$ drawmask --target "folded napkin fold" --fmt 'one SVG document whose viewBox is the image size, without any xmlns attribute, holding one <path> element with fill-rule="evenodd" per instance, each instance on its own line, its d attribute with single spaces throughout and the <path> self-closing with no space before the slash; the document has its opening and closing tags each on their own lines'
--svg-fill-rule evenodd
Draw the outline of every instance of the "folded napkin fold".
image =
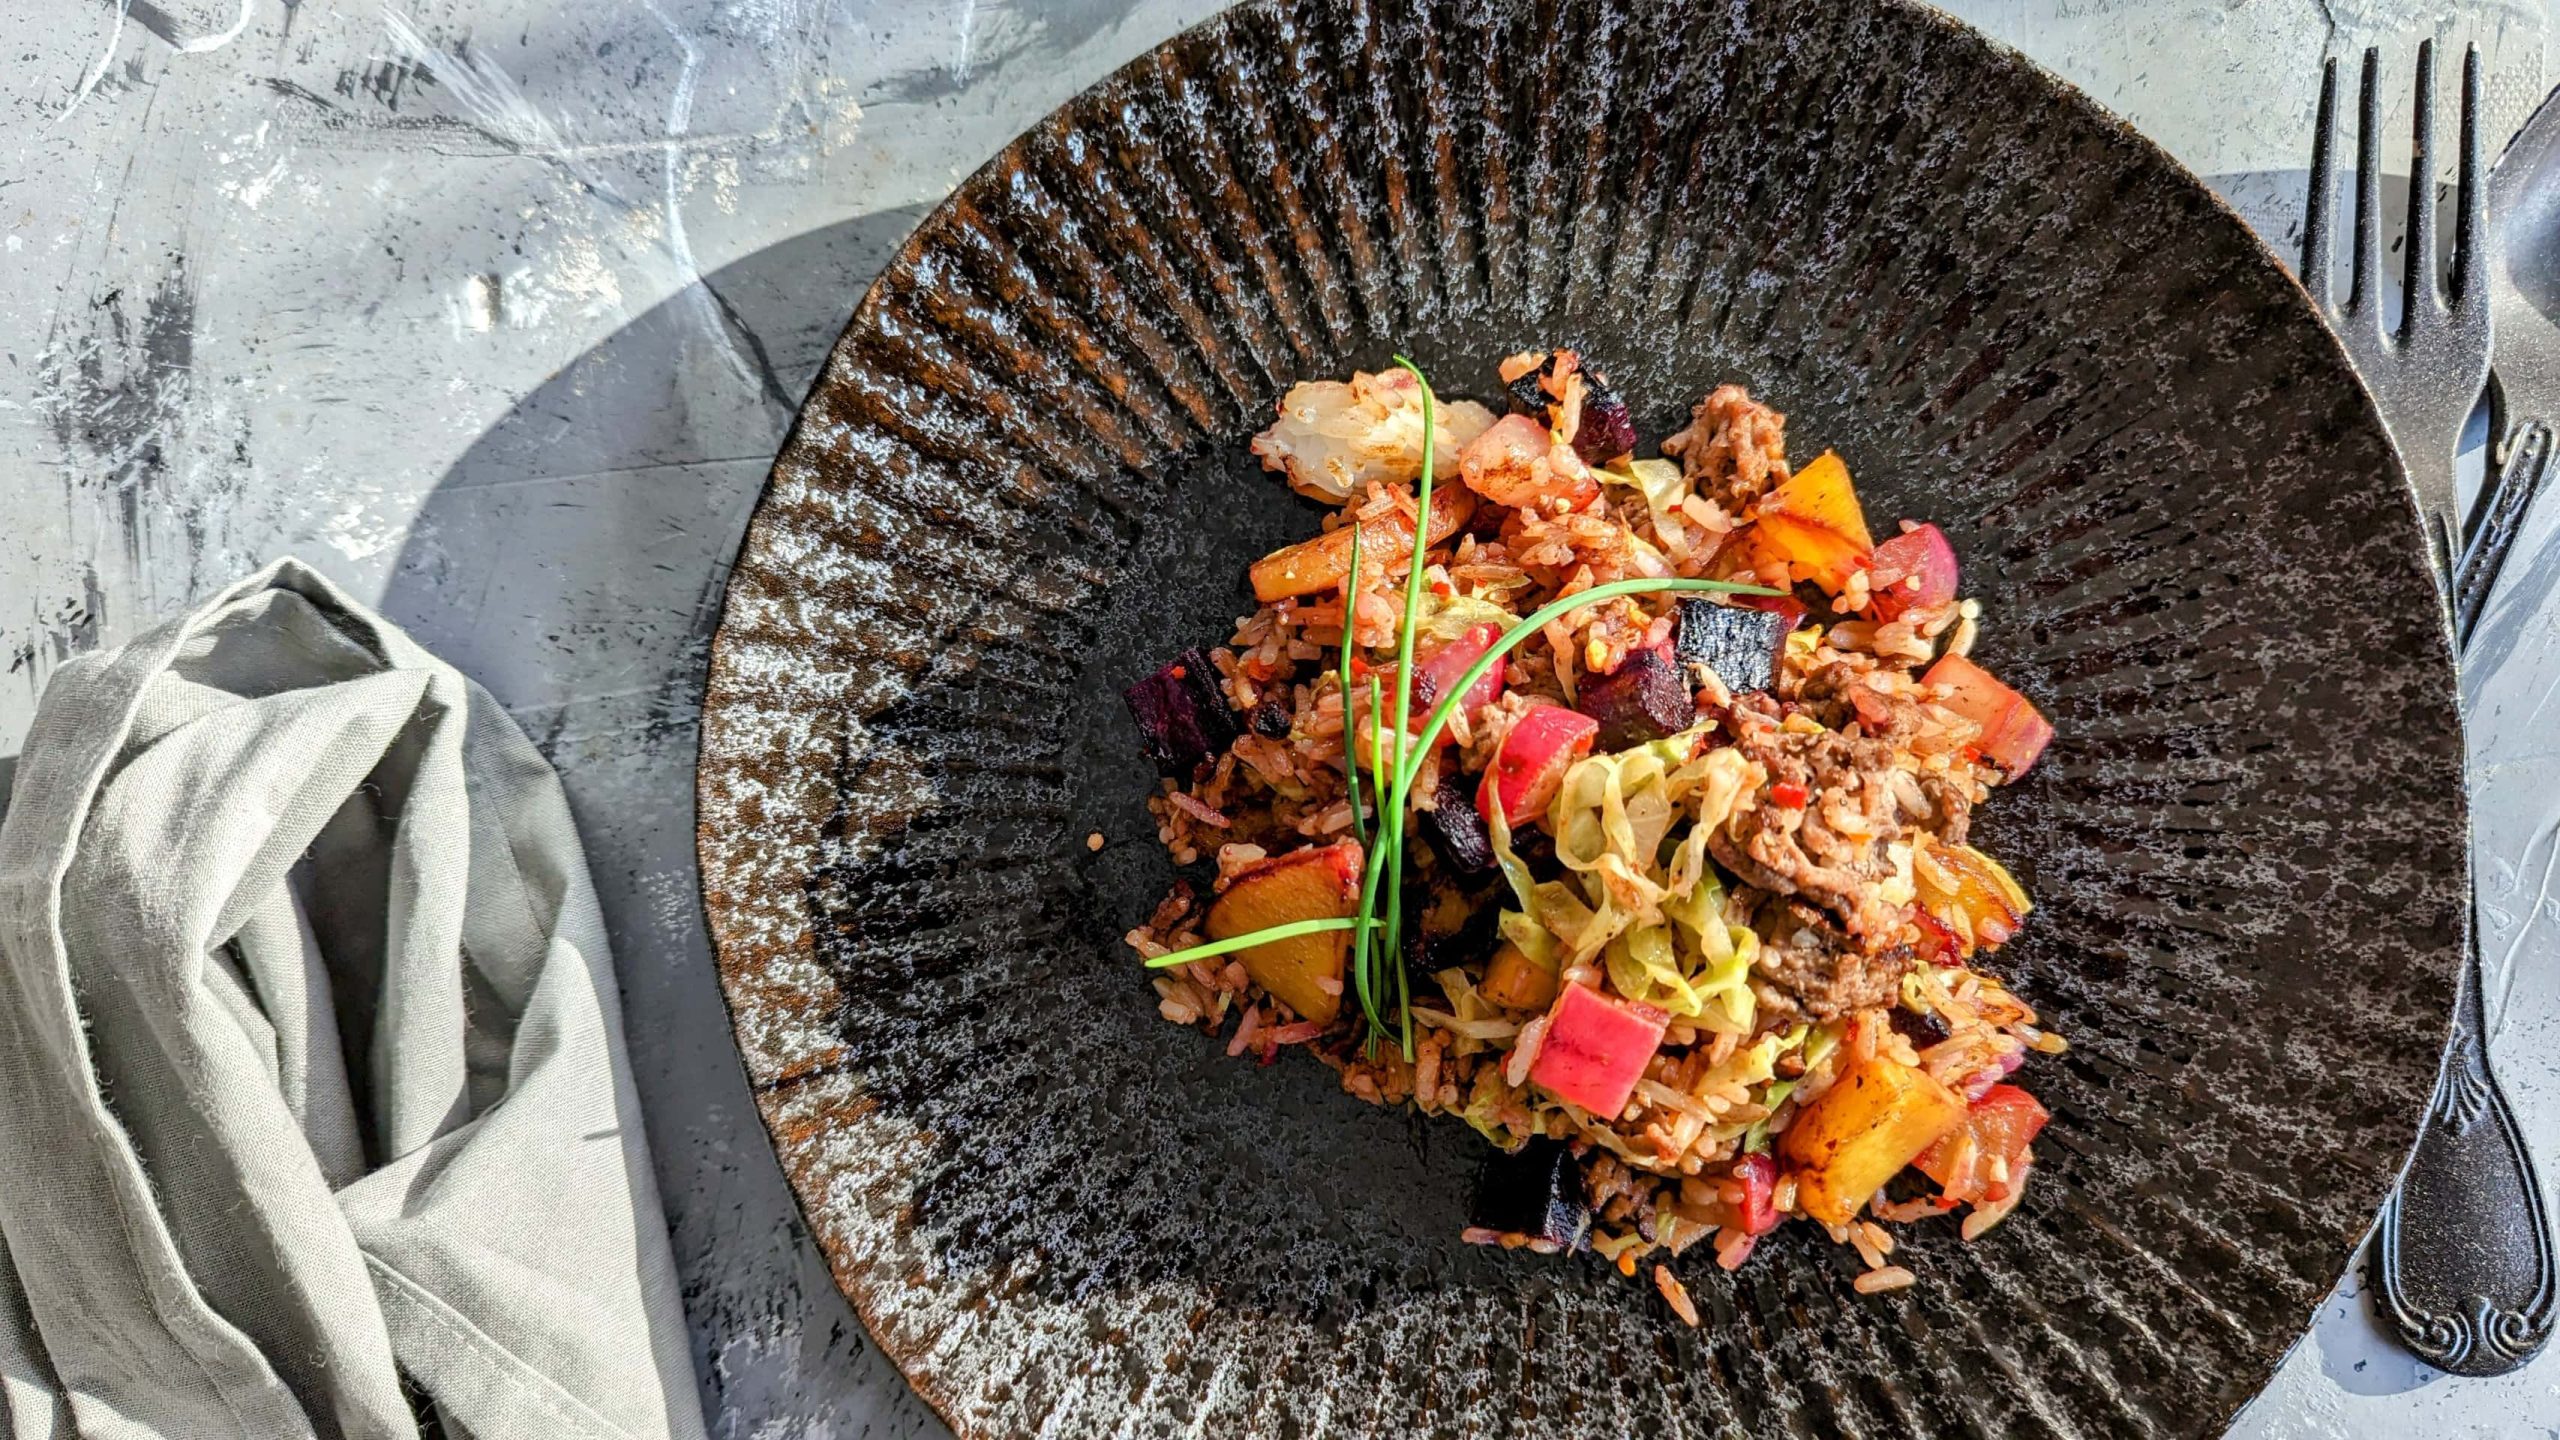
<svg viewBox="0 0 2560 1440">
<path fill-rule="evenodd" d="M 118 650 L 75 659 L 52 677 L 19 764 L 0 842 L 0 1437 L 195 1440 L 417 1436 L 420 1394 L 451 1436 L 694 1440 L 704 1434 L 668 1243 L 629 1070 L 604 927 L 562 789 L 547 763 L 487 693 L 308 569 L 288 560 Z"/>
</svg>

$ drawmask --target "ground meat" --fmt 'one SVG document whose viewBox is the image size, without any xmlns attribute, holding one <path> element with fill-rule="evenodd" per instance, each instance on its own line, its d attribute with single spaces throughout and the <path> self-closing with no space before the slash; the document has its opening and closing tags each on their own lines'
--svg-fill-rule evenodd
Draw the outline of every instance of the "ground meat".
<svg viewBox="0 0 2560 1440">
<path fill-rule="evenodd" d="M 1868 736 L 1905 745 L 1918 734 L 1925 720 L 1917 694 L 1905 675 L 1883 671 L 1871 656 L 1838 654 L 1823 649 L 1821 662 L 1802 670 L 1790 665 L 1781 674 L 1778 693 L 1827 727 L 1842 730 L 1855 723 Z M 1873 682 L 1880 673 L 1887 688 L 1880 691 Z"/>
<path fill-rule="evenodd" d="M 1967 779 L 1938 774 L 1920 776 L 1919 786 L 1932 808 L 1929 820 L 1939 838 L 1949 845 L 1964 845 L 1969 831 L 1970 811 L 1974 802 L 1971 788 Z"/>
<path fill-rule="evenodd" d="M 1680 459 L 1696 493 L 1730 514 L 1739 515 L 1753 502 L 1788 478 L 1784 441 L 1785 416 L 1754 401 L 1742 387 L 1726 384 L 1707 394 L 1695 408 L 1690 426 L 1661 442 L 1664 455 Z"/>
<path fill-rule="evenodd" d="M 1822 912 L 1799 901 L 1764 907 L 1761 925 L 1763 945 L 1754 965 L 1753 989 L 1765 1015 L 1784 1020 L 1798 1017 L 1823 1020 L 1859 1010 L 1891 1005 L 1898 999 L 1900 979 L 1914 961 L 1908 946 L 1893 946 L 1872 954 L 1864 949 Z"/>
<path fill-rule="evenodd" d="M 1732 713 L 1737 747 L 1767 773 L 1757 804 L 1709 837 L 1714 858 L 1746 882 L 1781 896 L 1799 896 L 1834 912 L 1852 934 L 1879 943 L 1899 933 L 1900 904 L 1887 901 L 1879 890 L 1897 871 L 1888 846 L 1903 837 L 1910 814 L 1911 785 L 1895 769 L 1893 747 L 1886 742 L 1828 731 L 1789 731 L 1770 723 L 1761 712 L 1740 708 Z"/>
</svg>

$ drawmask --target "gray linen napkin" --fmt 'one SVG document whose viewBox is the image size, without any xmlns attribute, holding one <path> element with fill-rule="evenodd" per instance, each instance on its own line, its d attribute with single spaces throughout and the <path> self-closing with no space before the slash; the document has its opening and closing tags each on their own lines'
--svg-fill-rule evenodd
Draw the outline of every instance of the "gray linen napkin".
<svg viewBox="0 0 2560 1440">
<path fill-rule="evenodd" d="M 0 1437 L 193 1440 L 416 1436 L 404 1382 L 432 1398 L 448 1433 L 478 1440 L 698 1440 L 703 1432 L 668 1243 L 627 1063 L 611 961 L 585 862 L 556 775 L 489 695 L 305 567 L 287 560 L 118 650 L 76 659 L 52 677 L 19 765 L 0 843 Z"/>
</svg>

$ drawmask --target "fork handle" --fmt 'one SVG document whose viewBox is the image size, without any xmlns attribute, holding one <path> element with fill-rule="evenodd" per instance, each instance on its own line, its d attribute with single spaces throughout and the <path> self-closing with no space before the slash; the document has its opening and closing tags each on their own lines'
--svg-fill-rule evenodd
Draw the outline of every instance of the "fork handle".
<svg viewBox="0 0 2560 1440">
<path fill-rule="evenodd" d="M 2380 1307 L 2411 1351 L 2440 1370 L 2463 1376 L 2496 1376 L 2522 1367 L 2549 1342 L 2560 1288 L 2537 1170 L 2506 1097 L 2489 1065 L 2480 957 L 2476 937 L 2466 944 L 2452 1038 L 2409 1167 L 2381 1215 L 2375 1265 Z"/>
<path fill-rule="evenodd" d="M 2463 524 L 2458 501 L 2458 488 L 2451 447 L 2447 445 L 2443 454 L 2403 455 L 2403 463 L 2413 490 L 2428 547 L 2431 569 L 2439 585 L 2439 592 L 2450 610 L 2453 600 L 2456 564 L 2463 551 L 2461 539 Z"/>
</svg>

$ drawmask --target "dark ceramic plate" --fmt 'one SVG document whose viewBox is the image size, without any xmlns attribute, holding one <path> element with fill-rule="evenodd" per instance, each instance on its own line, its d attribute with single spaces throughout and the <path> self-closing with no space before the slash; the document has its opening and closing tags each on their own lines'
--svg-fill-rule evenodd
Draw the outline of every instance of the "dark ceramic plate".
<svg viewBox="0 0 2560 1440">
<path fill-rule="evenodd" d="M 1254 4 L 1179 38 L 1068 105 L 993 161 L 922 225 L 856 312 L 779 461 L 731 581 L 705 715 L 700 835 L 708 904 L 741 1049 L 809 1223 L 879 1341 L 962 1435 L 1468 1436 L 2206 1434 L 2256 1391 L 2345 1261 L 2406 1152 L 2445 1030 L 2464 901 L 2462 785 L 2449 657 L 2390 445 L 2341 354 L 2274 259 L 2194 179 L 2065 86 L 1931 12 L 1894 3 L 1289 3 Z M 2033 1077 L 2056 1116 L 2025 1208 L 1978 1245 L 1921 1226 L 1904 1250 L 1921 1286 L 1872 1300 L 1850 1291 L 1854 1256 L 1791 1234 L 1726 1278 L 1700 1249 L 1681 1267 L 1707 1321 L 1695 1332 L 1598 1262 L 1487 1254 L 1457 1238 L 1481 1145 L 1465 1127 L 1366 1108 L 1304 1056 L 1261 1070 L 1163 1021 L 1120 935 L 1168 879 L 1141 801 L 1153 781 L 1116 691 L 1181 645 L 1224 638 L 1246 561 L 1315 523 L 1242 449 L 1286 385 L 1411 352 L 1452 392 L 1489 392 L 1495 356 L 1564 337 L 1600 358 L 1658 438 L 1707 385 L 1738 377 L 1788 412 L 1800 447 L 1841 449 L 1876 515 L 1936 518 L 1988 608 L 1981 653 L 2056 721 L 2051 756 L 1980 818 L 2042 907 L 2000 962 L 2077 1048 Z"/>
</svg>

